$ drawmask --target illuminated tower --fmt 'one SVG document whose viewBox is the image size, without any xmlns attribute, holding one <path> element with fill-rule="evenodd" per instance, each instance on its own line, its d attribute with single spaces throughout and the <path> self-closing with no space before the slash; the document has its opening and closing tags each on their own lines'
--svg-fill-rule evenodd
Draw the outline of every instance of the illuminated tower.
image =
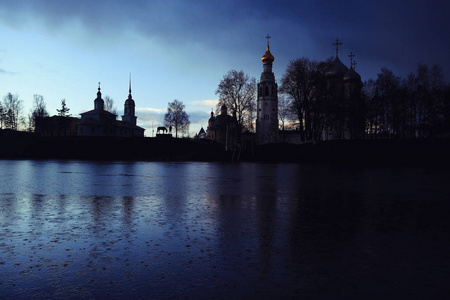
<svg viewBox="0 0 450 300">
<path fill-rule="evenodd" d="M 128 122 L 130 124 L 136 126 L 137 120 L 136 122 L 137 117 L 135 115 L 135 102 L 132 98 L 131 89 L 131 73 L 130 75 L 129 88 L 129 92 L 128 99 L 125 101 L 124 106 L 124 114 L 122 117 L 122 121 Z"/>
<path fill-rule="evenodd" d="M 278 132 L 278 88 L 272 68 L 274 57 L 270 52 L 269 41 L 270 36 L 267 34 L 267 48 L 265 53 L 261 59 L 263 63 L 263 71 L 261 75 L 260 82 L 258 83 L 257 98 L 257 112 L 256 129 L 257 143 L 262 144 L 273 143 L 277 142 Z"/>
</svg>

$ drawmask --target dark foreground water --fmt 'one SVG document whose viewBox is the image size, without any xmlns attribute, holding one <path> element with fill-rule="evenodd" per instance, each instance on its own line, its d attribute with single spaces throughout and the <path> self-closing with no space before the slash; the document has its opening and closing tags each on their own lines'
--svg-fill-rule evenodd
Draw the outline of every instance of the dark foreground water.
<svg viewBox="0 0 450 300">
<path fill-rule="evenodd" d="M 450 294 L 450 169 L 432 167 L 367 167 L 314 164 L 282 164 L 156 163 L 152 162 L 110 163 L 39 161 L 0 161 L 0 299 L 109 299 L 222 298 L 227 299 L 250 298 L 381 299 L 443 298 Z"/>
</svg>

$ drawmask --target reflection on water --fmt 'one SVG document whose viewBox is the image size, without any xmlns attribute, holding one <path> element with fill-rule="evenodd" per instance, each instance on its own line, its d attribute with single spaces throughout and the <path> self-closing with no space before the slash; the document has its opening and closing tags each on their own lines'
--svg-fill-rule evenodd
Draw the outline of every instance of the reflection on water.
<svg viewBox="0 0 450 300">
<path fill-rule="evenodd" d="M 276 164 L 164 163 L 110 163 L 39 161 L 0 161 L 0 299 L 124 298 L 141 298 L 148 299 L 189 297 L 194 298 L 373 298 L 435 298 L 449 292 L 449 220 L 450 170 L 442 168 L 410 167 L 368 167 L 310 164 Z"/>
</svg>

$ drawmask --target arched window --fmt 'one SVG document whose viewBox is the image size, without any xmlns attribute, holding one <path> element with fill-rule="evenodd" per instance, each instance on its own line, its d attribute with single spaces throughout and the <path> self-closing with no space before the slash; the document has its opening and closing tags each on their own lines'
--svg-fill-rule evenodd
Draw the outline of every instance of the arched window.
<svg viewBox="0 0 450 300">
<path fill-rule="evenodd" d="M 267 84 L 265 87 L 265 92 L 264 96 L 269 96 L 269 87 Z"/>
</svg>

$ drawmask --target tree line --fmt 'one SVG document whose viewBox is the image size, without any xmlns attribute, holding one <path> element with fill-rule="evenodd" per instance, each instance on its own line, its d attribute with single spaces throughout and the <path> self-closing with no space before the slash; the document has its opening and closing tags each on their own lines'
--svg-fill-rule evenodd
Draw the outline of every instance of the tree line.
<svg viewBox="0 0 450 300">
<path fill-rule="evenodd" d="M 382 68 L 375 81 L 371 79 L 365 82 L 362 93 L 367 107 L 366 122 L 366 131 L 369 136 L 376 136 L 406 138 L 441 137 L 450 137 L 450 85 L 446 83 L 440 67 L 436 65 L 430 67 L 419 63 L 416 73 L 411 73 L 405 78 L 400 78 L 387 68 Z"/>
<path fill-rule="evenodd" d="M 38 94 L 33 95 L 33 104 L 31 109 L 27 115 L 24 115 L 23 108 L 23 100 L 21 100 L 17 94 L 8 93 L 8 94 L 4 96 L 3 101 L 0 101 L 0 129 L 8 129 L 16 131 L 22 129 L 29 132 L 34 132 L 36 125 L 36 121 L 40 118 L 48 117 L 49 115 L 47 110 L 45 101 L 43 96 Z M 58 114 L 56 115 L 64 117 L 71 116 L 67 113 L 71 110 L 66 106 L 66 99 L 61 99 L 61 108 L 56 110 Z"/>
<path fill-rule="evenodd" d="M 416 73 L 411 73 L 405 78 L 401 78 L 386 68 L 382 68 L 376 79 L 369 79 L 363 83 L 361 91 L 356 97 L 360 98 L 361 104 L 357 107 L 346 102 L 327 86 L 326 70 L 333 63 L 331 58 L 324 61 L 313 61 L 303 57 L 290 62 L 281 78 L 278 99 L 279 130 L 296 129 L 304 141 L 319 141 L 325 129 L 333 125 L 346 123 L 350 131 L 359 126 L 364 130 L 359 134 L 352 134 L 360 138 L 405 138 L 450 137 L 450 85 L 445 81 L 441 68 L 436 65 L 429 67 L 422 64 L 418 65 Z M 236 119 L 241 132 L 247 131 L 254 132 L 254 123 L 256 119 L 256 80 L 241 71 L 231 70 L 221 80 L 216 91 L 219 97 L 216 108 L 216 113 L 220 113 L 220 108 L 224 103 Z M 350 115 L 352 120 L 344 119 Z"/>
<path fill-rule="evenodd" d="M 29 132 L 34 132 L 36 128 L 36 123 L 40 118 L 44 118 L 49 116 L 43 96 L 36 94 L 33 97 L 33 106 L 29 113 L 25 116 L 23 112 L 23 100 L 21 100 L 17 94 L 8 93 L 0 103 L 0 129 L 6 129 L 15 130 L 24 129 Z M 185 105 L 180 100 L 175 100 L 168 103 L 167 112 L 164 117 L 164 122 L 165 126 L 173 128 L 175 132 L 175 136 L 178 137 L 178 133 L 184 135 L 189 133 L 189 127 L 190 123 L 189 116 L 185 110 Z M 70 109 L 67 105 L 65 99 L 61 99 L 61 108 L 56 109 L 58 117 L 70 117 Z M 104 109 L 117 115 L 117 109 L 114 105 L 114 101 L 110 96 L 105 96 L 105 104 Z"/>
</svg>

